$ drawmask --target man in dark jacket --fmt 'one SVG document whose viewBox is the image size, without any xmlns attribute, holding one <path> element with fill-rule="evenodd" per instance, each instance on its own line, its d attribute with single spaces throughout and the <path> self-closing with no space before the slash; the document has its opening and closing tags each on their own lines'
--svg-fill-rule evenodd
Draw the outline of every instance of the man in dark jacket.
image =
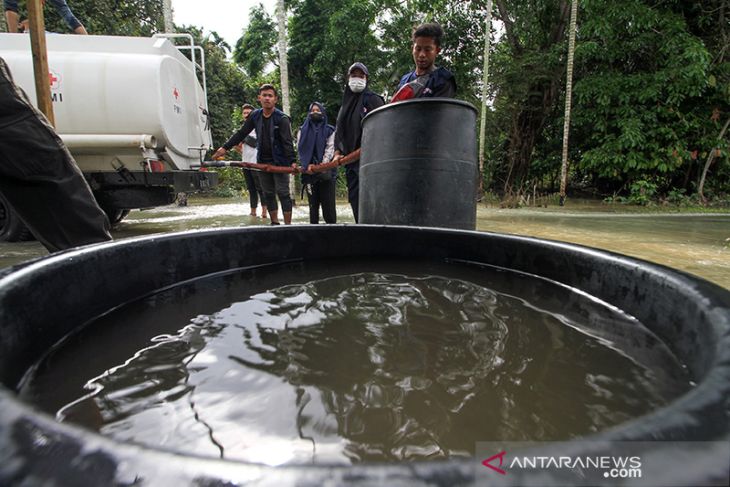
<svg viewBox="0 0 730 487">
<path fill-rule="evenodd" d="M 348 69 L 347 85 L 343 94 L 343 99 L 336 123 L 334 160 L 351 153 L 361 147 L 362 129 L 362 120 L 368 112 L 384 105 L 384 100 L 368 88 L 368 79 L 369 75 L 367 67 L 360 62 L 356 62 Z M 347 183 L 348 198 L 356 223 L 359 216 L 358 200 L 359 196 L 359 161 L 344 166 Z"/>
<path fill-rule="evenodd" d="M 252 112 L 241 128 L 220 148 L 213 155 L 214 159 L 223 156 L 229 150 L 243 141 L 254 130 L 256 131 L 257 147 L 257 163 L 296 167 L 296 160 L 289 116 L 276 108 L 278 97 L 277 89 L 272 84 L 264 84 L 259 89 L 258 100 L 262 108 Z M 289 174 L 261 172 L 260 178 L 264 199 L 268 210 L 272 225 L 279 225 L 278 214 L 277 195 L 281 203 L 285 224 L 291 224 L 293 203 L 289 191 Z"/>
<path fill-rule="evenodd" d="M 428 97 L 441 97 L 454 98 L 456 91 L 456 83 L 453 74 L 443 67 L 436 67 L 434 63 L 440 51 L 442 38 L 444 33 L 440 25 L 435 23 L 428 23 L 417 26 L 412 35 L 412 52 L 416 69 L 402 76 L 398 89 L 414 81 L 418 87 L 415 94 L 415 98 Z"/>
</svg>

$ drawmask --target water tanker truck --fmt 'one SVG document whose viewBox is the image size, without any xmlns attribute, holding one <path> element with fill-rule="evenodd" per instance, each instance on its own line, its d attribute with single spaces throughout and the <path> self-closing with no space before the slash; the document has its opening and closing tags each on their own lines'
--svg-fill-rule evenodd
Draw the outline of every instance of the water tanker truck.
<svg viewBox="0 0 730 487">
<path fill-rule="evenodd" d="M 48 54 L 49 78 L 57 132 L 69 149 L 88 182 L 98 203 L 114 224 L 122 220 L 131 209 L 155 207 L 172 203 L 178 193 L 205 189 L 217 184 L 216 174 L 191 170 L 191 166 L 201 162 L 211 143 L 206 91 L 204 52 L 188 34 L 161 34 L 150 38 L 106 36 L 86 36 L 50 34 L 46 37 Z M 8 63 L 16 83 L 25 90 L 32 102 L 37 102 L 29 35 L 4 34 L 0 35 L 0 56 Z M 26 238 L 30 233 L 0 194 L 0 240 L 13 241 Z M 185 44 L 176 46 L 174 38 L 182 38 Z"/>
</svg>

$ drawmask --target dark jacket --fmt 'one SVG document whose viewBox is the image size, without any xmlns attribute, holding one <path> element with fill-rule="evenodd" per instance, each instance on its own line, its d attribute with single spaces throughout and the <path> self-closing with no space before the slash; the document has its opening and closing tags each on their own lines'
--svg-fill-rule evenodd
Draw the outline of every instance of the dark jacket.
<svg viewBox="0 0 730 487">
<path fill-rule="evenodd" d="M 317 164 L 330 161 L 324 161 L 324 157 L 329 144 L 333 144 L 335 128 L 328 123 L 328 117 L 324 105 L 318 102 L 312 102 L 308 109 L 308 114 L 303 125 L 300 127 L 299 138 L 297 146 L 299 157 L 299 161 L 303 170 L 306 171 L 310 164 Z M 335 168 L 325 173 L 313 174 L 302 174 L 301 179 L 303 184 L 312 184 L 322 180 L 330 180 L 336 178 L 337 169 Z M 319 122 L 314 122 L 311 117 L 311 109 L 316 105 L 319 109 L 323 119 Z M 330 145 L 331 152 L 333 150 Z"/>
<path fill-rule="evenodd" d="M 362 119 L 373 110 L 385 104 L 384 100 L 378 95 L 367 88 L 361 93 L 355 93 L 351 91 L 349 87 L 345 87 L 345 91 L 343 95 L 343 101 L 337 119 L 335 138 L 335 149 L 340 151 L 344 156 L 361 147 L 362 125 Z"/>
<path fill-rule="evenodd" d="M 454 98 L 456 91 L 456 84 L 454 75 L 448 70 L 441 66 L 432 72 L 426 85 L 422 92 L 419 94 L 418 98 L 431 97 L 439 97 Z M 401 79 L 398 89 L 417 78 L 415 70 L 404 75 Z"/>
<path fill-rule="evenodd" d="M 272 157 L 275 165 L 284 166 L 288 166 L 296 161 L 296 156 L 294 151 L 290 120 L 286 114 L 280 110 L 274 109 L 272 116 L 272 130 L 270 134 L 270 146 L 272 149 Z M 262 135 L 264 119 L 263 114 L 263 109 L 254 110 L 243 125 L 222 147 L 228 150 L 242 142 L 251 131 L 255 130 L 257 138 L 257 162 L 261 162 L 263 154 L 262 148 Z"/>
</svg>

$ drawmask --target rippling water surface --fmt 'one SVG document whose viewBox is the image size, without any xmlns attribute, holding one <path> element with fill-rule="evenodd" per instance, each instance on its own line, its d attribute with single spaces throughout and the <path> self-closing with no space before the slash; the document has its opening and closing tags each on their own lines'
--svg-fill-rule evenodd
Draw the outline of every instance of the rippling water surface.
<svg viewBox="0 0 730 487">
<path fill-rule="evenodd" d="M 363 263 L 334 262 L 280 265 L 209 278 L 162 292 L 117 310 L 61 344 L 31 373 L 20 394 L 64 421 L 77 423 L 113 438 L 202 455 L 267 463 L 346 463 L 424 459 L 473 455 L 476 441 L 564 439 L 598 431 L 655 409 L 691 387 L 684 370 L 668 349 L 632 317 L 580 293 L 548 281 L 492 268 L 476 268 L 465 264 L 421 262 L 407 264 L 380 261 Z"/>
</svg>

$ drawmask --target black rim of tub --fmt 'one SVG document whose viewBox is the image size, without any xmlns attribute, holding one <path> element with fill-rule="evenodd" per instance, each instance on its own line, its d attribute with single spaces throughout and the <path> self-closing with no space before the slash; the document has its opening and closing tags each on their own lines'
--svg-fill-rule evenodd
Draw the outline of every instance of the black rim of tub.
<svg viewBox="0 0 730 487">
<path fill-rule="evenodd" d="M 217 480 L 244 483 L 266 480 L 285 484 L 320 484 L 324 479 L 335 484 L 368 484 L 387 478 L 389 482 L 457 484 L 473 482 L 475 461 L 462 459 L 394 464 L 360 464 L 351 466 L 301 465 L 274 467 L 186 455 L 118 441 L 57 421 L 18 399 L 12 391 L 24 373 L 41 354 L 70 331 L 117 306 L 181 282 L 252 265 L 293 260 L 377 256 L 472 261 L 541 276 L 584 291 L 635 316 L 662 339 L 686 365 L 698 385 L 663 408 L 584 439 L 621 441 L 656 440 L 693 441 L 730 440 L 730 291 L 680 271 L 613 253 L 566 243 L 509 235 L 433 228 L 372 225 L 327 225 L 204 230 L 135 238 L 63 252 L 0 272 L 0 383 L 0 461 L 0 482 L 71 480 L 98 484 L 134 482 L 135 476 L 147 482 L 179 480 L 183 483 Z M 53 320 L 44 319 L 44 308 L 60 297 L 70 306 L 53 310 Z M 68 322 L 68 330 L 48 323 Z M 261 242 L 275 242 L 263 248 Z"/>
</svg>

